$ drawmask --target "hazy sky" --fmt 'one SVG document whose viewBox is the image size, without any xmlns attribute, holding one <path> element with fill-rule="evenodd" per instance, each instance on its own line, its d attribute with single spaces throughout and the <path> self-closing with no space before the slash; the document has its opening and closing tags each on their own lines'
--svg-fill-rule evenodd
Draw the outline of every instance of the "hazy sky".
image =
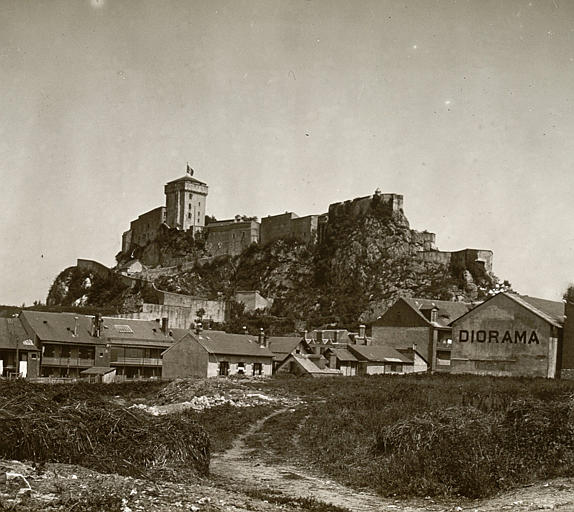
<svg viewBox="0 0 574 512">
<path fill-rule="evenodd" d="M 520 292 L 557 300 L 574 276 L 574 2 L 562 0 L 448 1 L 218 0 L 0 0 L 0 172 L 3 195 L 0 204 L 0 303 L 17 304 L 45 298 L 52 280 L 80 256 L 112 265 L 131 219 L 164 203 L 163 184 L 184 174 L 187 160 L 196 169 L 196 177 L 210 185 L 206 211 L 220 219 L 241 213 L 260 217 L 292 210 L 301 215 L 325 212 L 329 203 L 372 193 L 376 189 L 403 194 L 405 212 L 413 228 L 436 232 L 439 249 L 489 248 L 494 251 L 494 272 Z"/>
</svg>

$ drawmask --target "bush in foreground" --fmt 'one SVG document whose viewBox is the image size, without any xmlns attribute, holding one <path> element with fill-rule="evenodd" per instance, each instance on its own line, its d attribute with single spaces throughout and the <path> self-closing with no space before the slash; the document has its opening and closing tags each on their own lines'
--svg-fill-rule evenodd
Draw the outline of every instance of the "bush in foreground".
<svg viewBox="0 0 574 512">
<path fill-rule="evenodd" d="M 64 386 L 50 389 L 24 382 L 0 382 L 0 426 L 0 457 L 21 460 L 78 464 L 101 472 L 140 477 L 166 477 L 173 480 L 186 474 L 207 474 L 209 466 L 209 438 L 201 426 L 185 413 L 161 417 L 153 417 L 139 411 L 122 407 L 113 401 L 96 396 L 90 396 L 83 401 L 74 396 L 74 392 Z"/>
</svg>

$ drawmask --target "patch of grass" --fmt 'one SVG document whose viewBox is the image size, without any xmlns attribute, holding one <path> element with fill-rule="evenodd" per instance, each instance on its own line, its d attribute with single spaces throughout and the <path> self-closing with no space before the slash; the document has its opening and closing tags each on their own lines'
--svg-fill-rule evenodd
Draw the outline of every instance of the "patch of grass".
<svg viewBox="0 0 574 512">
<path fill-rule="evenodd" d="M 323 379 L 273 379 L 259 384 L 265 391 L 288 392 L 305 398 L 308 406 L 294 414 L 285 413 L 270 419 L 256 436 L 248 440 L 248 444 L 263 454 L 271 450 L 274 457 L 309 464 L 345 484 L 372 489 L 383 495 L 422 496 L 452 496 L 483 497 L 504 489 L 549 478 L 574 475 L 574 411 L 571 405 L 574 388 L 573 381 L 442 375 L 409 375 Z"/>
</svg>

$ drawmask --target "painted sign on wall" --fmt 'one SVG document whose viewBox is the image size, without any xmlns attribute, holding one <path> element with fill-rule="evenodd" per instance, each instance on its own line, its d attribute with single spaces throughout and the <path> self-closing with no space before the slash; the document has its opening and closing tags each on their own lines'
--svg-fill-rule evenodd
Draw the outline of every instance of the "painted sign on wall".
<svg viewBox="0 0 574 512">
<path fill-rule="evenodd" d="M 524 330 L 522 331 L 515 330 L 513 332 L 509 330 L 504 331 L 492 330 L 459 330 L 458 342 L 483 343 L 507 343 L 540 344 L 539 338 L 535 330 L 529 331 Z"/>
</svg>

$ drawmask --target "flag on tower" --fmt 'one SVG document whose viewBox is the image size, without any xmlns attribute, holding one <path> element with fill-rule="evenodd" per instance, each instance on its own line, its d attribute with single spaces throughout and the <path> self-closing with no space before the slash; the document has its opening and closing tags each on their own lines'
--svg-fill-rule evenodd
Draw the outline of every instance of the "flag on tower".
<svg viewBox="0 0 574 512">
<path fill-rule="evenodd" d="M 194 171 L 189 164 L 188 162 L 187 164 L 187 174 L 191 176 L 193 176 L 194 172 Z"/>
</svg>

